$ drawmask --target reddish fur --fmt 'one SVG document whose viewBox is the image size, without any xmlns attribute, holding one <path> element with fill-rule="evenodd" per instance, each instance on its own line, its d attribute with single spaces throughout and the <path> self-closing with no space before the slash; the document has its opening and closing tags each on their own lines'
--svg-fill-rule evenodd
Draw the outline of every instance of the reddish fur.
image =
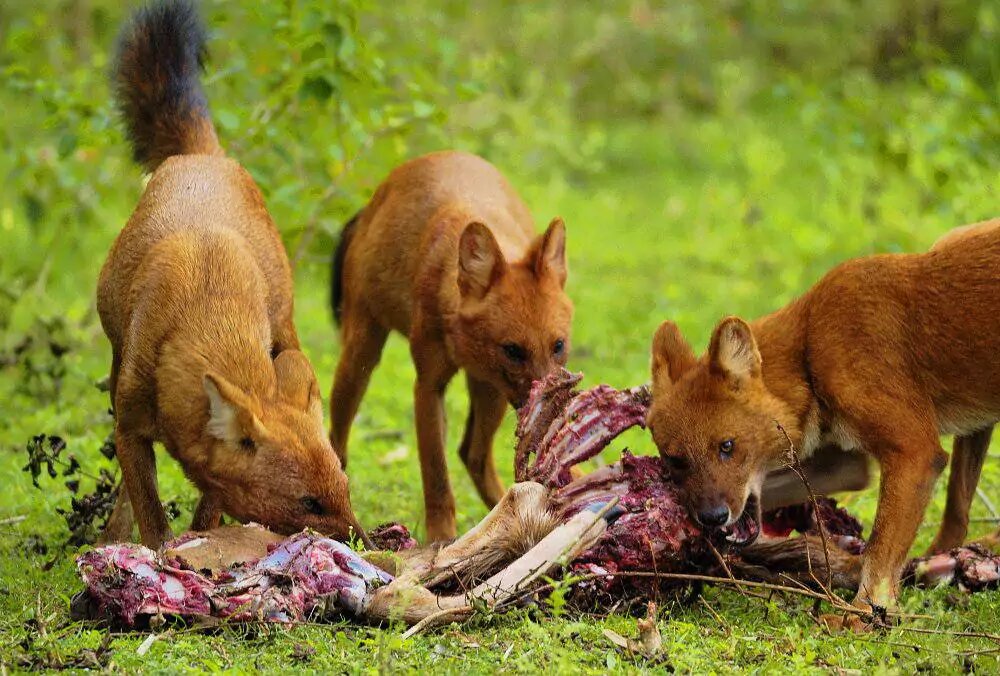
<svg viewBox="0 0 1000 676">
<path fill-rule="evenodd" d="M 890 605 L 895 601 L 899 574 L 924 513 L 933 485 L 948 460 L 938 441 L 941 434 L 957 434 L 945 518 L 931 551 L 943 551 L 961 543 L 966 533 L 969 506 L 993 425 L 1000 419 L 1000 297 L 1000 218 L 949 233 L 926 254 L 872 256 L 847 262 L 834 269 L 798 301 L 750 324 L 728 317 L 716 328 L 707 354 L 698 361 L 674 324 L 666 321 L 657 332 L 653 347 L 654 402 L 647 421 L 662 455 L 686 465 L 686 486 L 693 511 L 724 505 L 735 519 L 742 513 L 748 493 L 758 491 L 764 472 L 782 463 L 789 445 L 775 423 L 780 423 L 803 455 L 826 443 L 862 450 L 880 462 L 882 479 L 879 504 L 856 603 Z M 736 441 L 732 458 L 723 460 L 717 445 L 726 438 Z"/>
<path fill-rule="evenodd" d="M 112 346 L 111 394 L 115 415 L 115 436 L 125 489 L 121 502 L 130 499 L 144 544 L 156 547 L 171 535 L 158 495 L 153 442 L 159 440 L 203 494 L 193 523 L 196 530 L 217 526 L 221 512 L 288 534 L 309 527 L 344 538 L 357 523 L 350 505 L 346 478 L 324 432 L 320 395 L 312 368 L 301 351 L 292 318 L 292 279 L 285 250 L 253 179 L 237 162 L 223 157 L 205 109 L 195 115 L 169 108 L 159 112 L 174 119 L 158 120 L 156 110 L 143 110 L 145 126 L 130 124 L 143 138 L 145 156 L 157 159 L 168 153 L 160 144 L 183 154 L 152 162 L 155 169 L 137 208 L 116 241 L 101 272 L 96 296 L 101 322 Z M 150 34 L 170 33 L 171 21 L 192 19 L 190 5 L 167 3 L 138 16 L 122 51 L 146 51 L 147 60 L 157 53 L 144 42 Z M 119 506 L 109 528 L 108 539 L 126 539 L 132 530 L 128 510 Z M 321 516 L 310 514 L 300 499 L 314 497 L 327 512 Z M 128 97 L 128 87 L 157 86 L 155 82 L 119 81 L 120 95 Z M 147 21 L 164 21 L 164 26 L 143 26 Z M 173 129 L 167 138 L 154 130 Z M 183 77 L 198 77 L 190 67 Z"/>
<path fill-rule="evenodd" d="M 333 270 L 342 280 L 342 351 L 331 398 L 332 443 L 346 462 L 349 429 L 390 330 L 408 336 L 416 372 L 415 412 L 429 539 L 434 540 L 455 537 L 455 508 L 444 455 L 445 427 L 443 397 L 446 386 L 459 369 L 466 372 L 472 406 L 459 453 L 485 502 L 492 507 L 504 493 L 492 458 L 492 440 L 508 405 L 525 399 L 532 382 L 565 362 L 573 307 L 563 290 L 566 275 L 564 225 L 555 219 L 543 236 L 536 236 L 530 212 L 499 172 L 482 158 L 459 152 L 441 152 L 415 159 L 394 170 L 355 220 L 341 270 Z M 513 364 L 500 347 L 509 341 L 524 346 L 531 355 L 524 365 Z M 562 355 L 555 355 L 551 349 L 558 338 L 566 342 Z"/>
</svg>

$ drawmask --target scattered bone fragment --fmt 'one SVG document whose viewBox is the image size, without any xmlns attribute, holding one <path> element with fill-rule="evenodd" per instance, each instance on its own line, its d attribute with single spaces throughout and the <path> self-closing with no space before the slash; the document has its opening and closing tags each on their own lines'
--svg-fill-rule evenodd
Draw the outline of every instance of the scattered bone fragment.
<svg viewBox="0 0 1000 676">
<path fill-rule="evenodd" d="M 911 560 L 906 567 L 903 574 L 904 581 L 920 586 L 928 587 L 948 584 L 953 585 L 964 591 L 977 591 L 1000 586 L 1000 556 L 982 544 L 971 543 L 946 552 Z"/>
<path fill-rule="evenodd" d="M 662 637 L 659 630 L 656 618 L 656 603 L 651 601 L 647 605 L 647 613 L 645 617 L 637 619 L 638 639 L 627 638 L 610 629 L 605 628 L 602 633 L 617 647 L 625 651 L 642 655 L 648 658 L 658 657 L 662 651 Z"/>
</svg>

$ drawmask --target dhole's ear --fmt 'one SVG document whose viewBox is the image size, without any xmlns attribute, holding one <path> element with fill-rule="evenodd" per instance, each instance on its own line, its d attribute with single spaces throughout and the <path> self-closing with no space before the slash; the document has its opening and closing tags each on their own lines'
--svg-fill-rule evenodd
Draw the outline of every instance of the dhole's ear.
<svg viewBox="0 0 1000 676">
<path fill-rule="evenodd" d="M 709 348 L 709 361 L 711 369 L 715 373 L 741 381 L 759 376 L 761 372 L 761 356 L 749 325 L 743 320 L 737 317 L 728 317 L 720 322 L 713 333 Z"/>
<path fill-rule="evenodd" d="M 560 285 L 564 287 L 568 273 L 568 268 L 566 258 L 566 232 L 563 220 L 557 217 L 553 219 L 541 239 L 535 257 L 535 272 L 539 277 L 549 274 L 553 275 Z"/>
<path fill-rule="evenodd" d="M 209 420 L 205 430 L 212 436 L 247 451 L 253 451 L 255 447 L 254 437 L 260 433 L 261 425 L 248 406 L 246 395 L 233 385 L 220 376 L 212 374 L 206 374 L 203 379 L 203 387 L 209 402 Z"/>
<path fill-rule="evenodd" d="M 664 321 L 657 330 L 653 337 L 651 370 L 652 374 L 654 396 L 668 392 L 682 375 L 696 364 L 696 358 L 690 346 L 684 338 L 676 324 L 671 321 Z"/>
<path fill-rule="evenodd" d="M 323 408 L 318 383 L 311 365 L 306 356 L 300 350 L 290 349 L 281 352 L 274 360 L 274 366 L 279 393 L 284 400 L 297 408 L 307 412 L 316 418 L 321 427 L 323 423 Z"/>
<path fill-rule="evenodd" d="M 473 222 L 466 227 L 461 236 L 459 247 L 459 260 L 458 283 L 460 291 L 463 297 L 483 298 L 503 274 L 506 268 L 506 262 L 493 234 L 483 223 Z"/>
</svg>

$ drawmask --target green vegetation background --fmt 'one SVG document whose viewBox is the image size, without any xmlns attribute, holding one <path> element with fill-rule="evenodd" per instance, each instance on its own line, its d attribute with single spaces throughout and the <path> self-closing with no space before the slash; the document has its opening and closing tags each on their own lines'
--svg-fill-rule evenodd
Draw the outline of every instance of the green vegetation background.
<svg viewBox="0 0 1000 676">
<path fill-rule="evenodd" d="M 654 3 L 641 0 L 559 3 L 286 0 L 266 3 L 206 0 L 203 10 L 213 38 L 205 85 L 224 146 L 257 178 L 296 264 L 298 328 L 326 390 L 340 347 L 327 310 L 328 258 L 340 227 L 396 163 L 426 151 L 454 146 L 482 154 L 506 172 L 542 222 L 561 214 L 569 226 L 570 292 L 577 305 L 571 366 L 586 373 L 586 383 L 636 384 L 647 379 L 649 337 L 661 319 L 675 318 L 696 346 L 704 346 L 713 323 L 724 314 L 760 315 L 788 302 L 841 260 L 874 252 L 920 251 L 953 226 L 998 215 L 1000 180 L 1000 8 L 995 1 L 748 0 Z M 582 617 L 551 608 L 486 618 L 403 643 L 397 630 L 340 626 L 165 636 L 140 657 L 141 634 L 116 637 L 102 649 L 103 632 L 68 622 L 67 598 L 79 588 L 69 553 L 59 553 L 70 494 L 57 478 L 36 489 L 21 469 L 26 441 L 36 433 L 61 434 L 89 474 L 112 466 L 97 451 L 111 428 L 106 396 L 93 385 L 107 373 L 110 354 L 94 313 L 94 285 L 103 257 L 141 192 L 144 178 L 131 160 L 112 108 L 106 76 L 118 26 L 128 9 L 116 0 L 36 0 L 0 4 L 0 542 L 0 668 L 98 664 L 132 670 L 260 669 L 490 671 L 503 669 L 595 672 L 665 668 L 614 651 L 600 633 L 605 626 L 630 635 L 635 625 L 627 616 Z M 885 672 L 998 668 L 995 654 L 961 654 L 996 642 L 899 630 L 876 638 L 828 637 L 815 627 L 806 604 L 792 598 L 752 599 L 711 589 L 692 607 L 664 603 L 662 621 L 668 665 L 687 671 L 846 669 Z M 410 402 L 412 376 L 404 341 L 393 338 L 354 428 L 351 471 L 354 505 L 365 524 L 398 519 L 421 530 L 421 502 Z M 1000 596 L 909 591 L 904 607 L 931 616 L 909 626 L 1000 632 Z M 175 465 L 165 458 L 160 471 L 162 495 L 181 507 L 174 529 L 183 530 L 196 498 Z M 463 529 L 485 513 L 454 453 L 449 456 Z M 466 411 L 458 380 L 448 397 L 453 447 Z M 498 441 L 499 464 L 510 479 L 512 426 L 508 420 Z M 870 523 L 876 493 L 873 489 L 845 500 Z M 916 548 L 926 545 L 941 512 L 943 482 Z M 996 500 L 1000 469 L 991 457 L 982 486 Z M 625 439 L 638 453 L 654 450 L 640 431 Z M 990 516 L 977 500 L 974 517 Z"/>
</svg>

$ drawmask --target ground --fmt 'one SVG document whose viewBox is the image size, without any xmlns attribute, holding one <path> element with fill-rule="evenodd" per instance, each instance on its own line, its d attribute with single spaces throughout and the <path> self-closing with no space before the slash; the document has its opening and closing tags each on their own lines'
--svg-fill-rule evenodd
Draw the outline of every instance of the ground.
<svg viewBox="0 0 1000 676">
<path fill-rule="evenodd" d="M 97 451 L 111 428 L 106 396 L 94 384 L 107 374 L 111 354 L 92 310 L 94 285 L 103 255 L 138 195 L 130 186 L 119 198 L 101 206 L 108 227 L 71 235 L 74 252 L 56 255 L 40 280 L 45 307 L 23 308 L 17 322 L 42 337 L 49 331 L 30 321 L 33 315 L 59 318 L 76 327 L 59 362 L 66 368 L 57 392 L 39 393 L 52 384 L 41 374 L 51 355 L 9 364 L 0 371 L 0 471 L 5 489 L 0 495 L 0 658 L 4 668 L 98 664 L 128 671 L 244 670 L 395 671 L 462 673 L 507 670 L 608 673 L 664 670 L 789 672 L 830 670 L 899 673 L 998 669 L 999 640 L 953 632 L 1000 633 L 997 591 L 967 596 L 948 590 L 904 592 L 903 609 L 926 616 L 893 630 L 860 637 L 827 633 L 816 625 L 811 602 L 783 596 L 762 599 L 711 588 L 689 605 L 664 599 L 659 610 L 665 655 L 660 663 L 618 652 L 602 634 L 604 627 L 634 637 L 636 620 L 626 615 L 581 616 L 552 605 L 496 616 L 484 615 L 404 641 L 400 626 L 362 627 L 346 622 L 326 626 L 227 628 L 210 634 L 167 630 L 141 655 L 146 633 L 114 634 L 67 620 L 69 598 L 80 588 L 71 551 L 60 550 L 66 527 L 56 510 L 70 503 L 60 480 L 43 480 L 39 491 L 21 469 L 27 440 L 38 433 L 62 435 L 87 472 L 113 467 Z M 973 199 L 932 212 L 909 183 L 889 177 L 869 184 L 878 171 L 848 137 L 823 138 L 825 121 L 788 106 L 771 118 L 710 118 L 678 128 L 667 122 L 626 125 L 610 130 L 603 168 L 582 178 L 551 172 L 543 179 L 512 162 L 503 166 L 542 224 L 557 213 L 567 221 L 571 295 L 576 305 L 571 368 L 585 372 L 587 386 L 605 382 L 620 387 L 647 382 L 651 333 L 662 319 L 675 318 L 698 350 L 706 344 L 712 324 L 727 313 L 756 317 L 789 301 L 841 259 L 877 251 L 922 250 L 948 228 L 978 216 Z M 354 506 L 364 525 L 397 519 L 421 534 L 422 504 L 411 405 L 413 371 L 403 339 L 392 337 L 353 430 L 350 474 Z M 325 256 L 301 263 L 296 274 L 296 318 L 305 349 L 327 391 L 340 348 L 328 306 Z M 160 454 L 161 494 L 180 505 L 175 532 L 187 524 L 196 497 L 174 462 Z M 486 511 L 453 450 L 448 454 L 462 531 L 472 526 Z M 463 386 L 458 378 L 448 394 L 449 445 L 456 448 L 465 414 Z M 513 416 L 509 414 L 495 447 L 504 479 L 511 480 Z M 929 544 L 943 504 L 944 476 L 913 553 Z M 843 501 L 870 525 L 877 491 L 873 488 Z M 625 443 L 636 453 L 655 452 L 645 432 L 631 431 L 606 456 L 613 457 Z M 991 455 L 981 486 L 996 497 L 1000 470 Z M 989 517 L 983 502 L 976 501 L 974 518 Z M 992 524 L 976 523 L 976 535 L 992 530 Z"/>
</svg>

